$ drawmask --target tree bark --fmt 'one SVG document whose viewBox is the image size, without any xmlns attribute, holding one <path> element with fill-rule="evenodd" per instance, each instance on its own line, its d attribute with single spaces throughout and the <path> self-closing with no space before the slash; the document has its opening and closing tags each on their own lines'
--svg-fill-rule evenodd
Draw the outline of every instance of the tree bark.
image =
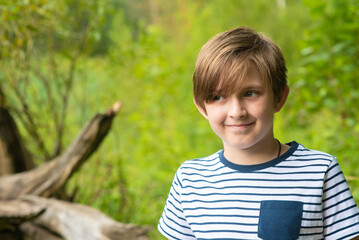
<svg viewBox="0 0 359 240">
<path fill-rule="evenodd" d="M 2 237 L 1 230 L 7 229 L 11 229 L 18 226 L 24 239 L 41 240 L 79 239 L 94 240 L 148 240 L 146 235 L 150 228 L 129 224 L 125 224 L 117 222 L 91 207 L 55 199 L 51 199 L 28 195 L 12 200 L 4 200 L 0 201 L 0 237 Z"/>
<path fill-rule="evenodd" d="M 23 143 L 16 125 L 14 120 L 6 107 L 0 106 L 0 176 L 8 175 L 25 171 L 34 167 L 34 164 L 29 153 L 25 147 Z"/>
<path fill-rule="evenodd" d="M 0 199 L 12 199 L 22 195 L 33 195 L 45 197 L 51 196 L 62 187 L 71 176 L 88 158 L 97 148 L 109 131 L 111 127 L 112 120 L 117 113 L 121 106 L 121 102 L 116 102 L 105 114 L 97 114 L 83 129 L 64 154 L 32 170 L 25 172 L 11 175 L 0 178 Z"/>
<path fill-rule="evenodd" d="M 97 114 L 82 130 L 64 153 L 43 165 L 29 171 L 6 176 L 0 177 L 0 239 L 13 240 L 40 240 L 44 239 L 51 240 L 77 239 L 96 240 L 126 240 L 130 239 L 137 240 L 147 240 L 148 228 L 130 224 L 124 224 L 117 222 L 103 214 L 99 211 L 86 206 L 48 198 L 54 195 L 62 188 L 73 173 L 77 171 L 80 167 L 99 146 L 111 128 L 112 121 L 121 107 L 121 102 L 117 102 L 103 114 Z M 5 150 L 17 145 L 16 141 L 10 141 L 5 138 L 1 138 L 0 146 L 11 146 L 0 152 L 12 160 L 14 151 Z M 6 112 L 1 112 L 0 119 L 10 119 Z M 7 128 L 0 128 L 4 137 L 7 133 Z M 12 130 L 17 128 L 15 122 L 13 122 Z M 22 141 L 17 131 L 18 139 Z"/>
</svg>

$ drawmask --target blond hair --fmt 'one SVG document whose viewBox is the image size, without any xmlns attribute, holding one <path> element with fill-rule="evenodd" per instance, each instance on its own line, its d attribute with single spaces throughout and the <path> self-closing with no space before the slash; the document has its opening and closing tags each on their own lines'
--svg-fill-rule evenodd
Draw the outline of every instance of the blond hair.
<svg viewBox="0 0 359 240">
<path fill-rule="evenodd" d="M 259 71 L 265 84 L 272 89 L 275 101 L 279 101 L 287 84 L 287 71 L 283 55 L 279 47 L 268 37 L 255 31 L 255 30 L 248 27 L 238 27 L 238 28 L 218 34 L 211 38 L 202 48 L 197 58 L 193 79 L 193 92 L 196 103 L 205 110 L 204 103 L 211 102 L 217 93 L 219 87 L 221 93 L 227 96 L 236 92 L 241 87 L 241 83 L 247 74 L 253 63 Z"/>
</svg>

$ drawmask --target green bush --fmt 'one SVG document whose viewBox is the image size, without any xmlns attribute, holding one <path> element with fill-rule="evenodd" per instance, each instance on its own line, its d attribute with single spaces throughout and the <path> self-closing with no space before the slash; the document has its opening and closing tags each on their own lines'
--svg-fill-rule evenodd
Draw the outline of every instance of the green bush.
<svg viewBox="0 0 359 240">
<path fill-rule="evenodd" d="M 95 113 L 104 111 L 118 100 L 123 100 L 123 107 L 114 121 L 111 131 L 99 149 L 69 182 L 68 192 L 78 187 L 76 201 L 96 207 L 119 221 L 153 226 L 152 239 L 160 239 L 156 226 L 161 214 L 176 170 L 185 160 L 208 155 L 222 148 L 222 144 L 196 109 L 192 101 L 192 75 L 197 54 L 204 43 L 214 34 L 242 25 L 251 26 L 273 38 L 281 47 L 287 60 L 291 92 L 285 108 L 275 118 L 275 134 L 283 143 L 295 140 L 310 148 L 326 151 L 336 156 L 348 178 L 355 199 L 359 202 L 359 170 L 356 161 L 359 132 L 357 105 L 358 101 L 358 45 L 358 0 L 303 1 L 287 0 L 285 7 L 277 5 L 276 1 L 259 0 L 255 1 L 220 0 L 206 1 L 135 1 L 92 1 L 61 0 L 56 4 L 73 7 L 64 12 L 44 21 L 50 30 L 52 25 L 57 40 L 68 37 L 51 52 L 65 73 L 71 56 L 77 48 L 70 44 L 73 40 L 66 30 L 81 30 L 87 20 L 96 15 L 82 52 L 77 61 L 72 92 L 69 97 L 64 146 L 68 145 L 82 127 Z M 46 111 L 48 107 L 33 103 L 32 109 L 46 116 L 38 121 L 46 126 L 42 133 L 46 138 L 46 146 L 53 147 L 53 139 Z M 50 52 L 40 50 L 40 45 L 32 59 L 47 76 L 51 77 L 51 65 L 48 60 Z M 44 94 L 44 89 L 36 88 L 40 80 L 33 75 L 28 82 L 40 97 Z M 52 36 L 49 31 L 45 31 L 44 35 L 36 35 L 40 42 L 48 44 Z M 53 5 L 45 1 L 39 1 L 47 11 Z M 0 85 L 5 86 L 4 76 L 0 72 Z M 32 152 L 40 154 L 36 147 L 30 144 Z M 3 65 L 9 64 L 8 60 L 2 55 Z M 7 41 L 1 39 L 3 50 Z M 3 24 L 8 23 L 2 12 Z M 31 143 L 31 138 L 27 135 L 27 141 Z M 17 21 L 23 25 L 27 21 Z M 153 9 L 146 12 L 142 9 Z M 30 13 L 22 16 L 30 17 Z"/>
</svg>

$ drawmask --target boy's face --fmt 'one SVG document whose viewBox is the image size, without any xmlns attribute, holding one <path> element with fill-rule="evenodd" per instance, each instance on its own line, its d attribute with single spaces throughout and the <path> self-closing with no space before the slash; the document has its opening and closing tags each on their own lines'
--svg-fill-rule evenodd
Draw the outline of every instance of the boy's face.
<svg viewBox="0 0 359 240">
<path fill-rule="evenodd" d="M 271 89 L 265 85 L 257 68 L 253 65 L 247 75 L 243 82 L 243 86 L 239 92 L 228 96 L 216 96 L 211 102 L 205 103 L 205 110 L 197 104 L 196 105 L 201 113 L 208 121 L 213 130 L 223 141 L 225 151 L 229 151 L 232 149 L 248 149 L 257 146 L 266 146 L 266 144 L 273 142 L 273 122 L 274 114 L 281 109 L 285 102 L 289 89 L 287 88 L 282 99 L 278 103 L 274 101 L 273 93 Z"/>
</svg>

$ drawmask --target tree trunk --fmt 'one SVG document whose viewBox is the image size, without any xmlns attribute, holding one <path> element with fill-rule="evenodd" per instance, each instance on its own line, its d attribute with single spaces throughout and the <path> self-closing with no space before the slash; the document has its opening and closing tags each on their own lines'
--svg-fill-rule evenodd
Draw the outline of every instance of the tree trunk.
<svg viewBox="0 0 359 240">
<path fill-rule="evenodd" d="M 0 106 L 0 176 L 8 175 L 25 171 L 33 168 L 34 166 L 33 162 L 29 153 L 25 147 L 23 143 L 16 125 L 14 120 L 10 114 L 7 108 Z"/>
</svg>

